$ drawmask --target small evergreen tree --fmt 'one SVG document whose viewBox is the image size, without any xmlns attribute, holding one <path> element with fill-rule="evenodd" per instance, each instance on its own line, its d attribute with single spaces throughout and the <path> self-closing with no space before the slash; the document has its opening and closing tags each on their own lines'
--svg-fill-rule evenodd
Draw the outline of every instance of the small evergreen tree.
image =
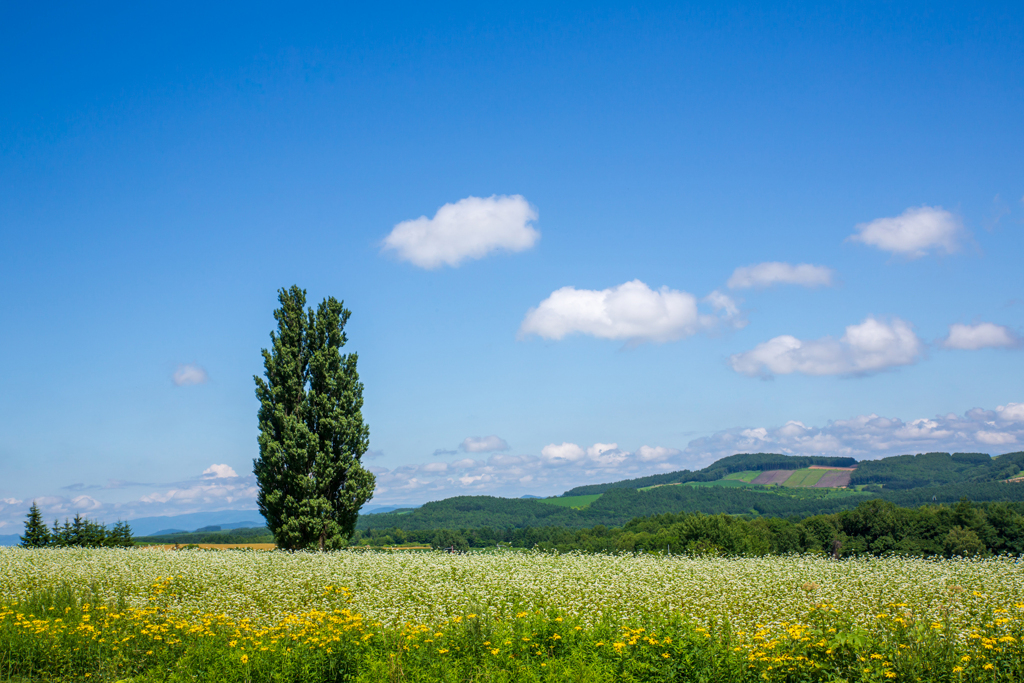
<svg viewBox="0 0 1024 683">
<path fill-rule="evenodd" d="M 72 521 L 69 536 L 68 544 L 77 547 L 82 547 L 87 545 L 87 530 L 86 521 L 81 515 L 81 513 L 77 513 Z"/>
<path fill-rule="evenodd" d="M 60 525 L 57 519 L 55 519 L 50 533 L 50 544 L 59 547 L 67 546 L 67 536 L 63 533 L 64 529 Z M 65 522 L 65 527 L 68 525 Z"/>
<path fill-rule="evenodd" d="M 266 378 L 255 377 L 259 411 L 259 457 L 254 460 L 254 471 L 259 487 L 257 503 L 279 545 L 289 549 L 317 548 L 321 550 L 343 547 L 348 536 L 353 532 L 359 509 L 371 498 L 375 483 L 374 475 L 362 467 L 360 459 L 368 447 L 369 431 L 361 416 L 363 386 L 358 380 L 356 353 L 342 355 L 339 350 L 348 341 L 343 329 L 351 313 L 332 297 L 323 301 L 316 310 L 305 311 L 306 292 L 294 286 L 289 290 L 278 290 L 281 307 L 273 313 L 278 325 L 277 333 L 271 333 L 272 349 L 263 351 Z"/>
<path fill-rule="evenodd" d="M 44 547 L 50 544 L 50 533 L 43 520 L 42 515 L 35 501 L 34 500 L 25 522 L 25 535 L 20 537 L 20 546 L 28 548 L 33 548 Z"/>
<path fill-rule="evenodd" d="M 132 547 L 134 544 L 132 537 L 133 536 L 131 528 L 127 521 L 117 521 L 105 540 L 106 545 L 113 547 Z"/>
<path fill-rule="evenodd" d="M 106 525 L 88 520 L 85 521 L 84 540 L 83 545 L 86 547 L 100 547 L 106 545 L 106 540 L 108 536 Z"/>
</svg>

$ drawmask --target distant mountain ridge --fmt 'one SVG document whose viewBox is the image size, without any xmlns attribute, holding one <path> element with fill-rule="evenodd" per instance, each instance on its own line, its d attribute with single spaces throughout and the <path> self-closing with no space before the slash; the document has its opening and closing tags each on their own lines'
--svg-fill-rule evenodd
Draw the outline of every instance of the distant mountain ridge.
<svg viewBox="0 0 1024 683">
<path fill-rule="evenodd" d="M 561 495 L 566 496 L 589 495 L 603 493 L 612 488 L 640 488 L 693 481 L 702 482 L 719 480 L 728 474 L 749 470 L 793 470 L 815 466 L 838 467 L 854 467 L 859 464 L 853 457 L 790 456 L 782 454 L 756 453 L 754 454 L 738 454 L 721 459 L 701 470 L 695 471 L 685 470 L 602 484 L 586 485 L 572 488 Z"/>
<path fill-rule="evenodd" d="M 875 460 L 858 461 L 851 457 L 824 457 L 792 456 L 768 453 L 738 454 L 721 459 L 698 471 L 685 470 L 601 484 L 579 486 L 566 491 L 563 496 L 591 495 L 605 492 L 614 488 L 638 488 L 679 483 L 716 481 L 727 475 L 747 470 L 759 471 L 797 469 L 815 466 L 821 467 L 856 468 L 851 477 L 850 486 L 877 485 L 899 490 L 958 483 L 977 483 L 1008 480 L 1024 470 L 1024 452 L 1013 452 L 993 457 L 983 453 L 950 453 L 931 452 L 911 455 L 901 455 Z"/>
</svg>

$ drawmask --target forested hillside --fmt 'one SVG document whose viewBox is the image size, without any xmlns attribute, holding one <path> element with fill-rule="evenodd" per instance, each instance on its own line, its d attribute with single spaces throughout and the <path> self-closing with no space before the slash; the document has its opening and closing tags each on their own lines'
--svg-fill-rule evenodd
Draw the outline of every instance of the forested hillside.
<svg viewBox="0 0 1024 683">
<path fill-rule="evenodd" d="M 458 497 L 430 503 L 410 512 L 361 516 L 356 527 L 361 530 L 395 528 L 410 530 L 449 528 L 521 528 L 535 526 L 560 526 L 570 528 L 581 528 L 599 525 L 619 526 L 636 517 L 667 512 L 693 512 L 765 515 L 774 516 L 804 516 L 847 509 L 874 495 L 843 490 L 814 489 L 760 490 L 749 488 L 664 486 L 645 491 L 621 488 L 610 490 L 583 510 L 548 505 L 536 500 L 494 498 L 488 496 Z"/>
<path fill-rule="evenodd" d="M 686 471 L 570 489 L 563 497 L 600 496 L 587 506 L 556 506 L 537 499 L 508 499 L 485 496 L 465 496 L 429 503 L 416 510 L 360 516 L 357 526 L 360 531 L 391 529 L 413 530 L 494 528 L 511 529 L 546 526 L 579 529 L 600 525 L 619 526 L 637 517 L 667 513 L 694 513 L 789 517 L 805 517 L 850 510 L 866 499 L 877 497 L 907 507 L 931 503 L 954 503 L 965 497 L 980 502 L 1024 502 L 1024 483 L 1004 483 L 1024 469 L 1024 452 L 1015 452 L 993 458 L 984 454 L 958 454 L 934 453 L 901 456 L 857 463 L 853 458 L 798 457 L 775 454 L 740 454 L 724 458 L 701 470 Z M 762 486 L 752 483 L 753 479 L 731 479 L 763 472 L 819 467 L 853 467 L 850 489 L 839 489 Z"/>
<path fill-rule="evenodd" d="M 894 553 L 925 556 L 969 556 L 1003 553 L 1024 554 L 1024 503 L 975 504 L 964 500 L 952 505 L 932 505 L 906 509 L 880 499 L 862 502 L 856 508 L 834 514 L 812 516 L 799 521 L 775 517 L 746 518 L 725 514 L 673 513 L 637 518 L 616 529 L 600 525 L 585 529 L 550 526 L 512 529 L 488 527 L 472 529 L 375 530 L 359 535 L 374 544 L 405 542 L 431 543 L 435 547 L 492 547 L 496 544 L 563 551 L 606 552 L 658 552 L 739 555 L 755 555 L 818 552 L 845 556 Z"/>
<path fill-rule="evenodd" d="M 954 484 L 993 482 L 1009 479 L 1024 469 L 1024 452 L 1014 452 L 995 457 L 980 453 L 931 453 L 895 456 L 878 460 L 863 461 L 857 464 L 857 468 L 851 476 L 851 485 L 881 485 L 887 489 L 907 489 Z"/>
</svg>

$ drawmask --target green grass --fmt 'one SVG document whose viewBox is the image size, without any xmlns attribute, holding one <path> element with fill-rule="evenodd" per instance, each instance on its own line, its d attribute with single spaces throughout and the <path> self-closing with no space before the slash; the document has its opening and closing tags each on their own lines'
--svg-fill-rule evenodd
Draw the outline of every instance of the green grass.
<svg viewBox="0 0 1024 683">
<path fill-rule="evenodd" d="M 785 487 L 811 487 L 818 483 L 825 473 L 829 471 L 825 469 L 808 469 L 797 469 L 782 485 Z"/>
<path fill-rule="evenodd" d="M 698 487 L 710 487 L 745 488 L 751 485 L 743 480 L 725 478 L 719 480 L 708 482 L 687 482 L 686 485 Z"/>
<path fill-rule="evenodd" d="M 749 484 L 758 476 L 762 473 L 759 471 L 751 470 L 728 474 L 723 479 L 732 480 L 738 480 Z"/>
<path fill-rule="evenodd" d="M 588 495 L 562 497 L 537 499 L 537 502 L 564 507 L 579 509 L 586 508 L 598 499 L 603 494 L 594 494 Z"/>
</svg>

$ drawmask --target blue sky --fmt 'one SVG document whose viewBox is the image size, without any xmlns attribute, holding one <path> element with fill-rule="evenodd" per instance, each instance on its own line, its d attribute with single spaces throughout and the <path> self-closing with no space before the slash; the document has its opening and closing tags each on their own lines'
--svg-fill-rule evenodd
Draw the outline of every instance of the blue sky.
<svg viewBox="0 0 1024 683">
<path fill-rule="evenodd" d="M 1019 262 L 1024 249 L 1024 10 L 1017 4 L 681 5 L 389 5 L 370 8 L 176 5 L 0 9 L 0 278 L 6 294 L 0 302 L 0 534 L 15 530 L 33 498 L 52 516 L 84 512 L 107 519 L 252 507 L 256 428 L 253 374 L 260 374 L 278 288 L 298 283 L 315 303 L 332 294 L 352 309 L 348 350 L 358 352 L 378 492 L 372 504 L 418 503 L 459 493 L 554 494 L 578 484 L 703 465 L 737 451 L 837 454 L 864 458 L 932 450 L 1009 452 L 1024 443 L 1024 275 Z"/>
</svg>

